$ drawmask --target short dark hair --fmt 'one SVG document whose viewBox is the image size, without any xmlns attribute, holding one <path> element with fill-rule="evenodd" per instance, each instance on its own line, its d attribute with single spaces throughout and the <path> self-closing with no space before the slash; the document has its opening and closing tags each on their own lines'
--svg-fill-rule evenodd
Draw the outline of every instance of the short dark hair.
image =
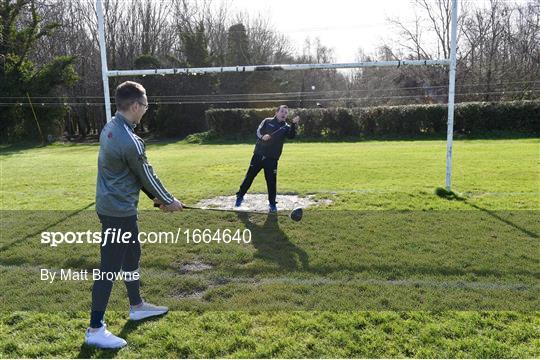
<svg viewBox="0 0 540 360">
<path fill-rule="evenodd" d="M 135 102 L 140 101 L 146 93 L 145 88 L 140 84 L 136 82 L 130 81 L 125 81 L 116 88 L 115 95 L 116 106 L 118 110 L 127 110 L 131 104 Z"/>
<path fill-rule="evenodd" d="M 288 110 L 288 106 L 286 105 L 279 105 L 277 108 L 276 113 L 280 111 L 282 107 L 283 108 L 287 108 Z"/>
</svg>

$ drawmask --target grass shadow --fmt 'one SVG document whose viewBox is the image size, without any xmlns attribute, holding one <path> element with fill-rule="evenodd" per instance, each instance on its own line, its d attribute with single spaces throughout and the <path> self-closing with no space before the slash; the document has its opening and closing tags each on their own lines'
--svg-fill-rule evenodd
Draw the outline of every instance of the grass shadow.
<svg viewBox="0 0 540 360">
<path fill-rule="evenodd" d="M 473 274 L 480 277 L 501 277 L 508 275 L 520 276 L 530 278 L 538 278 L 539 272 L 532 270 L 515 270 L 510 273 L 506 273 L 495 269 L 463 269 L 452 266 L 436 266 L 436 264 L 424 265 L 379 265 L 369 264 L 365 265 L 359 264 L 353 264 L 336 266 L 328 264 L 329 265 L 322 265 L 310 268 L 310 272 L 317 275 L 326 277 L 337 272 L 348 271 L 353 273 L 374 272 L 390 281 L 419 276 L 457 276 L 461 277 Z"/>
<path fill-rule="evenodd" d="M 44 148 L 48 146 L 48 144 L 43 144 L 39 142 L 31 142 L 25 141 L 27 142 L 22 142 L 10 144 L 0 144 L 0 156 L 4 156 L 16 154 L 23 152 L 27 150 L 39 148 Z"/>
<path fill-rule="evenodd" d="M 123 349 L 102 349 L 95 347 L 87 345 L 83 343 L 80 348 L 77 358 L 111 358 L 115 357 Z M 128 320 L 118 335 L 119 337 L 127 340 L 129 345 L 128 336 L 142 325 L 146 323 L 157 321 L 167 315 L 165 314 L 153 317 L 137 321 Z"/>
<path fill-rule="evenodd" d="M 4 245 L 0 247 L 0 251 L 4 251 L 17 244 L 23 241 L 38 235 L 47 230 L 59 224 L 72 217 L 77 215 L 82 212 L 94 206 L 95 202 L 93 202 L 80 209 L 76 210 L 57 220 L 51 223 L 46 225 L 38 230 L 33 232 L 34 233 L 27 234 Z"/>
<path fill-rule="evenodd" d="M 118 335 L 120 337 L 124 339 L 127 339 L 130 333 L 134 332 L 136 330 L 142 325 L 146 323 L 149 323 L 158 321 L 167 315 L 167 313 L 165 313 L 165 314 L 157 316 L 152 317 L 138 321 L 128 320 Z"/>
<path fill-rule="evenodd" d="M 281 270 L 293 271 L 294 270 L 309 270 L 309 258 L 306 252 L 291 242 L 286 234 L 279 228 L 279 216 L 272 214 L 268 214 L 263 224 L 259 225 L 251 220 L 249 214 L 244 212 L 238 212 L 237 215 L 239 219 L 252 234 L 252 239 L 251 243 L 257 250 L 255 257 L 266 261 L 270 261 L 278 265 Z"/>
<path fill-rule="evenodd" d="M 451 201 L 460 201 L 474 209 L 479 210 L 508 225 L 520 231 L 526 235 L 538 239 L 539 235 L 533 231 L 527 229 L 509 220 L 502 217 L 495 212 L 484 208 L 475 204 L 470 203 L 466 198 L 459 195 L 451 191 L 439 187 L 435 189 L 435 194 L 441 198 Z"/>
<path fill-rule="evenodd" d="M 101 358 L 108 359 L 115 358 L 119 351 L 123 349 L 102 349 L 92 346 L 87 345 L 83 343 L 80 347 L 79 352 L 76 358 L 88 359 L 91 358 Z"/>
</svg>

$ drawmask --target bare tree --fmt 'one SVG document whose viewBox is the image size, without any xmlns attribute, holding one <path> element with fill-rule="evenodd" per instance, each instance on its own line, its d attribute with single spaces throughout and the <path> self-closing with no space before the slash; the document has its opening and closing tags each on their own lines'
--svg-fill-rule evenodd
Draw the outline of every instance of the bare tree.
<svg viewBox="0 0 540 360">
<path fill-rule="evenodd" d="M 414 58 L 419 60 L 422 59 L 430 59 L 431 55 L 424 49 L 423 32 L 422 19 L 415 13 L 414 25 L 412 28 L 408 27 L 401 21 L 397 19 L 388 19 L 388 22 L 393 25 L 398 29 L 401 36 L 398 42 L 400 46 L 414 54 Z"/>
<path fill-rule="evenodd" d="M 520 89 L 526 89 L 531 87 L 533 80 L 538 79 L 540 69 L 539 58 L 539 7 L 533 6 L 532 2 L 524 6 L 514 5 L 498 0 L 491 0 L 488 7 L 475 9 L 464 23 L 464 43 L 462 47 L 465 50 L 460 58 L 460 66 L 465 87 L 470 83 L 481 84 L 473 88 L 475 92 L 481 92 L 485 101 L 501 98 L 504 90 L 510 90 L 510 98 L 514 98 L 515 91 L 513 87 L 508 88 L 503 84 L 511 82 L 521 82 Z"/>
<path fill-rule="evenodd" d="M 412 5 L 418 10 L 413 20 L 409 22 L 404 19 L 393 18 L 386 20 L 397 29 L 399 35 L 398 44 L 405 49 L 411 52 L 412 57 L 419 59 L 443 58 L 448 59 L 450 55 L 450 48 L 451 0 L 411 0 Z M 460 29 L 468 8 L 460 8 L 457 20 L 459 30 Z M 458 43 L 462 33 L 458 31 Z M 412 22 L 412 26 L 407 24 Z M 435 44 L 431 44 L 434 40 Z"/>
</svg>

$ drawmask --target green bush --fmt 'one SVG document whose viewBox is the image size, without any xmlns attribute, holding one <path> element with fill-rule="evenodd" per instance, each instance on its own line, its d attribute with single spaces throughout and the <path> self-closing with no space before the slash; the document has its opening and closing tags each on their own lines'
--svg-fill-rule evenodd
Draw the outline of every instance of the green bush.
<svg viewBox="0 0 540 360">
<path fill-rule="evenodd" d="M 219 137 L 236 138 L 236 139 L 245 138 L 251 136 L 255 137 L 256 130 L 260 123 L 264 118 L 273 116 L 274 112 L 274 109 L 211 109 L 206 112 L 206 120 L 210 130 Z"/>
<path fill-rule="evenodd" d="M 307 137 L 317 137 L 321 136 L 323 127 L 322 126 L 322 109 L 295 109 L 291 115 L 294 116 L 298 115 L 301 119 L 301 122 L 299 126 L 299 133 L 300 133 Z"/>
<path fill-rule="evenodd" d="M 299 115 L 301 119 L 298 131 L 300 135 L 310 138 L 335 138 L 384 135 L 411 136 L 426 134 L 445 134 L 447 125 L 447 106 L 443 104 L 386 106 L 362 108 L 291 109 L 289 118 Z M 505 131 L 509 132 L 540 133 L 540 101 L 515 101 L 511 102 L 483 103 L 464 103 L 455 105 L 454 128 L 457 134 L 477 134 Z M 216 137 L 243 138 L 254 135 L 255 130 L 262 119 L 273 116 L 275 108 L 264 109 L 214 109 L 206 111 L 206 117 L 209 128 Z"/>
<path fill-rule="evenodd" d="M 155 120 L 150 124 L 151 128 L 157 135 L 165 137 L 184 137 L 190 134 L 201 132 L 208 130 L 208 126 L 206 122 L 205 112 L 206 108 L 205 105 L 199 104 L 158 104 L 155 114 Z"/>
<path fill-rule="evenodd" d="M 501 131 L 524 132 L 536 133 L 540 132 L 540 101 L 513 101 L 511 102 L 489 103 L 471 103 L 461 104 L 456 107 L 456 112 L 455 116 L 457 125 L 456 129 L 463 133 L 478 133 L 486 131 Z"/>
</svg>

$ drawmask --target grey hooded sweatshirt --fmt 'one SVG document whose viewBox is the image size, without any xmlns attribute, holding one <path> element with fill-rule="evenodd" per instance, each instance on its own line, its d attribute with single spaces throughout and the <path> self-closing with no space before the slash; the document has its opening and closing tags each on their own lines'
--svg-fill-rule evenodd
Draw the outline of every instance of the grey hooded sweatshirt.
<svg viewBox="0 0 540 360">
<path fill-rule="evenodd" d="M 105 125 L 100 135 L 100 145 L 98 161 L 98 170 L 96 192 L 96 212 L 102 215 L 117 217 L 126 217 L 136 215 L 140 190 L 143 189 L 165 204 L 171 204 L 175 199 L 164 187 L 148 162 L 145 153 L 145 142 L 133 132 L 135 126 L 128 122 L 126 118 L 117 112 L 111 121 Z"/>
</svg>

